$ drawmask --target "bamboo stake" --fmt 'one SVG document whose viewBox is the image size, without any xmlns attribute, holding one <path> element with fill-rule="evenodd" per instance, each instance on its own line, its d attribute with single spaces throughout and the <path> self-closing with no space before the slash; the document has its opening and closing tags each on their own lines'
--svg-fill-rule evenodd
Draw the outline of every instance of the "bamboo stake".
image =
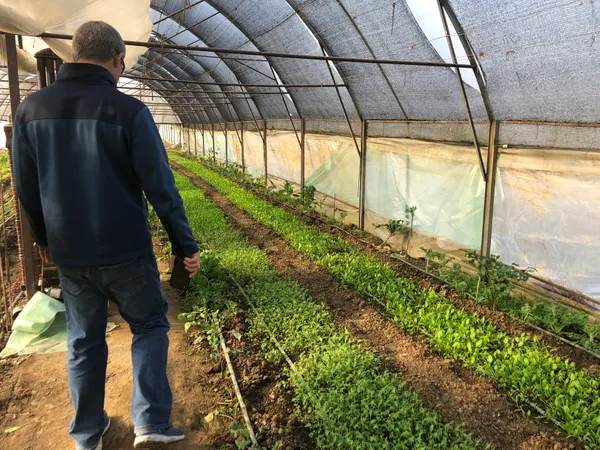
<svg viewBox="0 0 600 450">
<path fill-rule="evenodd" d="M 258 447 L 258 444 L 246 406 L 241 393 L 229 355 L 229 350 L 226 345 L 221 329 L 219 327 L 219 334 L 221 347 L 223 352 L 234 388 L 239 405 L 251 440 L 253 444 L 253 446 Z"/>
</svg>

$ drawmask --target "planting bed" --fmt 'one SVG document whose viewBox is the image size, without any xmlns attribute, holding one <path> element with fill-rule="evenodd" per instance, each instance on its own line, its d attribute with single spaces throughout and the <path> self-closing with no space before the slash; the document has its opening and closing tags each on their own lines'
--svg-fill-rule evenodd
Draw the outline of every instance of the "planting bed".
<svg viewBox="0 0 600 450">
<path fill-rule="evenodd" d="M 266 253 L 248 244 L 241 233 L 230 229 L 223 213 L 185 178 L 177 175 L 176 180 L 184 200 L 192 228 L 199 239 L 212 249 L 203 256 L 202 274 L 195 278 L 186 302 L 188 322 L 205 330 L 208 342 L 214 346 L 216 330 L 225 328 L 242 339 L 248 336 L 259 341 L 265 363 L 285 367 L 282 355 L 273 344 L 273 337 L 293 360 L 296 370 L 286 369 L 279 371 L 290 375 L 283 387 L 291 386 L 298 417 L 308 425 L 314 443 L 318 448 L 361 449 L 368 448 L 387 449 L 465 449 L 486 448 L 459 428 L 443 423 L 435 413 L 424 407 L 415 393 L 398 379 L 397 375 L 385 369 L 377 358 L 362 347 L 334 322 L 323 306 L 314 301 L 303 288 L 291 279 L 281 277 L 274 269 Z M 241 297 L 229 275 L 237 279 L 255 308 L 247 308 L 235 301 Z M 236 325 L 241 318 L 245 319 L 248 329 Z M 287 425 L 282 431 L 284 436 L 289 431 Z M 220 259 L 219 265 L 215 264 L 215 255 Z M 301 448 L 287 444 L 289 448 Z"/>
<path fill-rule="evenodd" d="M 300 255 L 268 228 L 259 224 L 192 173 L 182 168 L 177 168 L 205 192 L 206 196 L 224 211 L 230 225 L 244 233 L 250 243 L 264 250 L 279 273 L 291 278 L 305 288 L 312 298 L 322 303 L 334 319 L 341 323 L 369 349 L 379 354 L 389 370 L 401 372 L 401 376 L 418 394 L 426 406 L 436 410 L 445 421 L 453 421 L 464 424 L 466 430 L 501 449 L 539 449 L 570 448 L 570 441 L 556 436 L 552 429 L 541 422 L 525 417 L 511 405 L 510 401 L 489 382 L 474 375 L 451 360 L 436 355 L 423 343 L 404 333 L 381 317 L 379 313 L 354 292 L 344 288 L 323 269 Z"/>
<path fill-rule="evenodd" d="M 517 320 L 498 309 L 493 309 L 484 303 L 476 301 L 466 293 L 459 293 L 437 276 L 425 271 L 426 266 L 422 261 L 409 258 L 401 258 L 380 249 L 381 239 L 368 233 L 359 231 L 356 227 L 333 223 L 331 218 L 325 217 L 313 210 L 309 212 L 287 202 L 276 199 L 272 193 L 253 182 L 248 177 L 240 178 L 232 167 L 226 168 L 220 165 L 213 165 L 212 161 L 204 160 L 207 166 L 254 193 L 257 197 L 271 204 L 282 208 L 303 222 L 341 239 L 365 253 L 377 259 L 396 271 L 398 275 L 409 278 L 425 289 L 430 288 L 442 293 L 460 308 L 477 316 L 490 319 L 503 331 L 511 335 L 525 334 L 530 337 L 534 337 L 552 347 L 554 353 L 570 360 L 579 368 L 584 368 L 596 373 L 600 373 L 600 356 L 597 351 L 600 344 L 600 335 L 598 335 L 592 349 L 585 349 L 570 340 L 565 342 L 564 337 L 570 338 L 571 332 L 565 332 L 562 337 L 534 325 L 543 325 L 532 321 L 532 326 Z M 569 317 L 576 315 L 586 316 L 587 314 L 574 311 L 556 304 L 549 304 L 555 328 L 571 323 Z M 582 338 L 582 330 L 578 330 L 578 337 Z M 538 302 L 538 304 L 548 304 L 548 302 Z M 600 323 L 596 328 L 600 328 Z"/>
<path fill-rule="evenodd" d="M 493 379 L 506 390 L 516 402 L 532 406 L 550 420 L 591 448 L 598 448 L 600 418 L 599 414 L 600 404 L 597 394 L 599 382 L 596 376 L 585 370 L 578 370 L 573 363 L 551 354 L 547 346 L 525 336 L 513 336 L 503 332 L 490 320 L 478 317 L 455 304 L 440 294 L 420 286 L 405 277 L 398 277 L 394 271 L 377 259 L 357 250 L 343 241 L 306 225 L 289 213 L 260 200 L 234 183 L 200 165 L 175 156 L 176 161 L 197 173 L 255 219 L 273 229 L 290 243 L 293 248 L 327 270 L 347 287 L 365 296 L 383 301 L 385 312 L 395 324 L 427 340 L 432 348 Z"/>
</svg>

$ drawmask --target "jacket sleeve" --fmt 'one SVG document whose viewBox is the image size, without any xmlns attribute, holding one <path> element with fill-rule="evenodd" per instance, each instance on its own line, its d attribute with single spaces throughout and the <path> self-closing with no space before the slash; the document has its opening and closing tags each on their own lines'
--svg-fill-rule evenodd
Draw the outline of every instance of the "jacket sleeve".
<svg viewBox="0 0 600 450">
<path fill-rule="evenodd" d="M 173 175 L 169 166 L 167 154 L 154 121 L 148 108 L 144 105 L 133 119 L 130 131 L 130 147 L 133 166 L 137 176 L 141 183 L 143 191 L 156 212 L 168 234 L 172 247 L 173 254 L 179 256 L 189 256 L 195 254 L 199 249 L 187 220 L 182 199 L 176 187 Z"/>
<path fill-rule="evenodd" d="M 16 190 L 26 216 L 31 226 L 35 241 L 39 246 L 48 246 L 47 236 L 41 201 L 39 181 L 36 161 L 27 143 L 26 138 L 23 134 L 22 128 L 16 124 L 13 129 L 12 152 L 14 177 Z"/>
</svg>

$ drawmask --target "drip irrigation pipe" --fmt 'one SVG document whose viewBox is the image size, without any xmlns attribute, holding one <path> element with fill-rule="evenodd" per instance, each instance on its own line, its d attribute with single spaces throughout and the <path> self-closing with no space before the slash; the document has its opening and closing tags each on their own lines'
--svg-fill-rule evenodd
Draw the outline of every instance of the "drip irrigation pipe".
<svg viewBox="0 0 600 450">
<path fill-rule="evenodd" d="M 531 328 L 537 331 L 550 336 L 581 351 L 582 351 L 599 360 L 600 360 L 600 355 L 591 351 L 580 345 L 573 342 L 554 333 L 532 324 L 525 324 L 526 326 Z"/>
</svg>

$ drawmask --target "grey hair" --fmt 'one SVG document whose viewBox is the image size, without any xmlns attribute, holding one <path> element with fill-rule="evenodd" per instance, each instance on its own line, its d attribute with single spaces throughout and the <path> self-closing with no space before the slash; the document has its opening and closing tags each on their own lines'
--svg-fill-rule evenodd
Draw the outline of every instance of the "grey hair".
<svg viewBox="0 0 600 450">
<path fill-rule="evenodd" d="M 118 53 L 125 53 L 125 44 L 119 32 L 112 26 L 102 21 L 90 21 L 80 26 L 75 33 L 73 39 L 73 54 L 76 61 L 81 59 L 94 61 L 103 63 L 107 62 Z"/>
</svg>

